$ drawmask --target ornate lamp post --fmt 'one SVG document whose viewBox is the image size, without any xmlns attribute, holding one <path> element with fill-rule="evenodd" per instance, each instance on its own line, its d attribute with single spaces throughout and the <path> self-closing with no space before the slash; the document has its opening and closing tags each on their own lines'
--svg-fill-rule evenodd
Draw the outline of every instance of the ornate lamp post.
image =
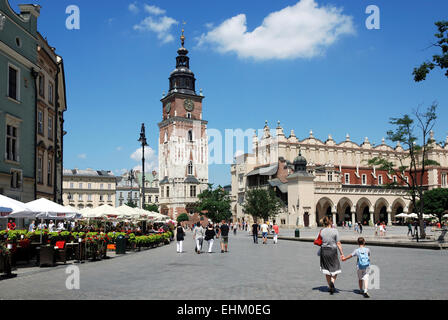
<svg viewBox="0 0 448 320">
<path fill-rule="evenodd" d="M 131 169 L 128 174 L 128 179 L 126 180 L 130 181 L 130 190 L 131 188 L 130 195 L 131 195 L 130 198 L 130 202 L 133 203 L 132 197 L 133 187 L 133 182 L 135 179 L 134 171 L 135 170 Z"/>
<path fill-rule="evenodd" d="M 145 154 L 144 149 L 145 151 L 145 146 L 148 146 L 146 139 L 145 132 L 145 128 L 144 123 L 142 123 L 140 137 L 138 141 L 141 143 L 142 149 L 142 203 L 142 209 L 144 209 L 145 205 Z"/>
</svg>

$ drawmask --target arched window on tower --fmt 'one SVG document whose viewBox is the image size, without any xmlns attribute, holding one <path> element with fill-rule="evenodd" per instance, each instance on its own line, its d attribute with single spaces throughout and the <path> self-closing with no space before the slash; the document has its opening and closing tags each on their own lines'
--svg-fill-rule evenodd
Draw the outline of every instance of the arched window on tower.
<svg viewBox="0 0 448 320">
<path fill-rule="evenodd" d="M 168 135 L 166 130 L 164 134 L 164 143 L 167 143 L 168 139 Z"/>
<path fill-rule="evenodd" d="M 189 142 L 193 142 L 193 134 L 192 130 L 189 130 L 188 133 L 188 140 Z"/>
<path fill-rule="evenodd" d="M 189 175 L 193 175 L 193 165 L 191 160 L 188 164 L 187 169 L 187 174 Z"/>
</svg>

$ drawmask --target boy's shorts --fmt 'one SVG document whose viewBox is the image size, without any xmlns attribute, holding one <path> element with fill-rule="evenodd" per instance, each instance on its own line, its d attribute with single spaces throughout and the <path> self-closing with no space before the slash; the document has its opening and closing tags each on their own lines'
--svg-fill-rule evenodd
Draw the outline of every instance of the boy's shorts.
<svg viewBox="0 0 448 320">
<path fill-rule="evenodd" d="M 228 244 L 228 236 L 222 236 L 221 239 L 221 243 L 226 244 Z"/>
<path fill-rule="evenodd" d="M 369 267 L 365 269 L 358 269 L 357 271 L 359 281 L 360 280 L 367 280 L 368 282 L 369 278 L 370 269 Z"/>
<path fill-rule="evenodd" d="M 262 235 L 263 238 L 266 238 L 268 234 L 267 232 L 263 232 Z"/>
</svg>

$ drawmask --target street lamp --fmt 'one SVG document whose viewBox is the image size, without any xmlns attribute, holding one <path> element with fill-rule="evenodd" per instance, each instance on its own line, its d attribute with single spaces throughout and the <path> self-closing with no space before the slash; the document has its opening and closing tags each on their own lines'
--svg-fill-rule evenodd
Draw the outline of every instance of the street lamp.
<svg viewBox="0 0 448 320">
<path fill-rule="evenodd" d="M 133 182 L 135 179 L 134 171 L 135 170 L 131 169 L 128 174 L 128 179 L 126 180 L 130 181 L 130 190 L 131 188 L 130 194 L 131 194 L 130 198 L 130 202 L 133 203 L 132 198 L 133 186 Z"/>
<path fill-rule="evenodd" d="M 144 209 L 145 205 L 145 154 L 144 149 L 145 151 L 145 146 L 148 146 L 146 139 L 145 132 L 145 128 L 144 123 L 142 123 L 140 137 L 138 141 L 141 143 L 142 149 L 142 209 Z"/>
</svg>

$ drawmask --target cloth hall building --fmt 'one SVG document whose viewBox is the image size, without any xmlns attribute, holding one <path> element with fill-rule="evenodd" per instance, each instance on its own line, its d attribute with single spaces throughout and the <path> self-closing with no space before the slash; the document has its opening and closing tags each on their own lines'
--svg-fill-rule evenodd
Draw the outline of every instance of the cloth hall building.
<svg viewBox="0 0 448 320">
<path fill-rule="evenodd" d="M 292 130 L 290 136 L 286 137 L 279 122 L 274 135 L 266 122 L 261 139 L 254 134 L 252 144 L 253 153 L 240 155 L 231 167 L 232 185 L 232 212 L 234 221 L 250 220 L 249 216 L 244 214 L 242 207 L 246 191 L 255 188 L 273 188 L 279 198 L 283 200 L 284 208 L 275 219 L 278 224 L 287 227 L 313 227 L 326 215 L 330 216 L 336 224 L 340 224 L 344 221 L 359 222 L 366 224 L 385 222 L 390 225 L 401 212 L 410 213 L 414 210 L 408 197 L 404 181 L 398 177 L 369 166 L 366 161 L 378 156 L 394 162 L 407 152 L 399 144 L 395 147 L 388 146 L 383 139 L 381 145 L 373 146 L 366 137 L 361 146 L 350 140 L 348 134 L 345 141 L 338 143 L 329 136 L 326 141 L 317 140 L 311 131 L 308 138 L 299 141 Z M 448 137 L 446 143 L 442 146 L 434 142 L 428 157 L 438 162 L 440 166 L 428 168 L 424 175 L 424 186 L 429 189 L 447 187 L 448 161 Z M 395 181 L 399 185 L 391 187 L 387 185 Z"/>
</svg>

